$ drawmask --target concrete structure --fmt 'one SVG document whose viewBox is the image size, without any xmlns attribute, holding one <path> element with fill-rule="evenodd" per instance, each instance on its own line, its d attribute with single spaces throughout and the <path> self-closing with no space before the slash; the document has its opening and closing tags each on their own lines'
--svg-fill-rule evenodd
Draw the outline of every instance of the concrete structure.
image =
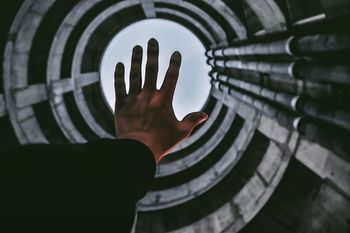
<svg viewBox="0 0 350 233">
<path fill-rule="evenodd" d="M 123 1 L 91 0 L 13 0 L 0 8 L 2 12 L 1 40 L 0 119 L 0 147 L 32 143 L 81 143 L 91 140 L 114 137 L 113 116 L 104 100 L 99 84 L 99 63 L 104 49 L 113 35 L 131 23 L 148 18 L 165 18 L 182 24 L 197 35 L 207 49 L 208 62 L 212 67 L 210 74 L 212 86 L 211 94 L 204 109 L 211 118 L 159 165 L 154 183 L 149 193 L 138 204 L 138 217 L 135 232 L 218 233 L 240 232 L 247 233 L 279 232 L 298 233 L 348 233 L 350 225 L 350 98 L 350 31 L 347 25 L 350 18 L 350 4 L 348 0 L 195 0 L 127 0 Z"/>
</svg>

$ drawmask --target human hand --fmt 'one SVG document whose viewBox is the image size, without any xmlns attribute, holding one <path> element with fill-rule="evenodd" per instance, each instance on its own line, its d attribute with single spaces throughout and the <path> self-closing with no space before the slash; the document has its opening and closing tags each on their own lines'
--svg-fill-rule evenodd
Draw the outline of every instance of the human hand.
<svg viewBox="0 0 350 233">
<path fill-rule="evenodd" d="M 194 127 L 206 121 L 208 117 L 206 113 L 202 112 L 196 112 L 188 114 L 182 121 L 178 121 L 173 111 L 172 102 L 181 63 L 181 54 L 178 52 L 173 53 L 170 60 L 170 64 L 163 83 L 159 91 L 156 87 L 158 71 L 158 64 L 159 48 L 158 43 L 155 39 L 151 39 L 148 43 L 145 82 L 143 89 L 141 87 L 142 46 L 135 46 L 133 50 L 130 77 L 130 86 L 129 93 L 127 94 L 124 80 L 125 72 L 124 66 L 121 62 L 117 64 L 115 72 L 115 90 L 116 94 L 115 111 L 115 126 L 118 139 L 134 139 L 143 143 L 149 147 L 153 153 L 157 163 L 175 146 L 182 141 L 189 137 Z"/>
</svg>

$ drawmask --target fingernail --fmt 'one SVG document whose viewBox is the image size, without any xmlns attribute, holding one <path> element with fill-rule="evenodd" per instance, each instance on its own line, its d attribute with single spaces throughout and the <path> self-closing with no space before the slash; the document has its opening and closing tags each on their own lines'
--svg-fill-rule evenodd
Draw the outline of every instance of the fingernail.
<svg viewBox="0 0 350 233">
<path fill-rule="evenodd" d="M 181 63 L 181 56 L 180 52 L 177 51 L 173 53 L 172 58 L 172 62 L 179 64 Z"/>
<path fill-rule="evenodd" d="M 175 57 L 176 55 L 176 58 L 181 58 L 181 53 L 179 51 L 175 51 L 174 54 Z"/>
<path fill-rule="evenodd" d="M 142 47 L 138 45 L 134 47 L 134 53 L 138 55 L 142 53 Z"/>
<path fill-rule="evenodd" d="M 152 37 L 149 41 L 149 45 L 152 47 L 156 47 L 158 44 L 157 40 L 153 38 Z"/>
<path fill-rule="evenodd" d="M 123 63 L 119 62 L 118 62 L 116 66 L 116 69 L 120 72 L 122 72 L 123 67 Z"/>
</svg>

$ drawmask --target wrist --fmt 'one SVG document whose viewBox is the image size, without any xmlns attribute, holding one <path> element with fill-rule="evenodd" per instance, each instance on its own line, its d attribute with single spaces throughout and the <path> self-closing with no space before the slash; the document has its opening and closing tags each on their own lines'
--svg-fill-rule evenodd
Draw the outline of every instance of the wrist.
<svg viewBox="0 0 350 233">
<path fill-rule="evenodd" d="M 154 158 L 157 164 L 161 159 L 162 155 L 159 151 L 161 150 L 158 147 L 157 143 L 155 143 L 155 139 L 152 138 L 149 134 L 145 133 L 135 132 L 137 133 L 130 133 L 119 135 L 118 134 L 117 139 L 130 139 L 138 141 L 142 143 L 148 147 L 151 151 L 153 154 Z"/>
</svg>

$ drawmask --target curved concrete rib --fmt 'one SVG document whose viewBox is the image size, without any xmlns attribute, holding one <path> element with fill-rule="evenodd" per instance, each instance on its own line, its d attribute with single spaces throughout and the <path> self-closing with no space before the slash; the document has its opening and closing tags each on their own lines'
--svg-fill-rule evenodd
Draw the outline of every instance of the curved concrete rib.
<svg viewBox="0 0 350 233">
<path fill-rule="evenodd" d="M 66 43 L 74 28 L 84 14 L 102 0 L 89 0 L 85 1 L 80 1 L 69 13 L 64 19 L 61 24 L 56 34 L 50 49 L 49 56 L 47 71 L 47 81 L 50 98 L 50 105 L 54 116 L 57 122 L 60 126 L 65 136 L 73 143 L 83 143 L 87 141 L 80 133 L 74 125 L 69 115 L 62 95 L 65 92 L 58 93 L 61 88 L 62 90 L 62 85 L 57 85 L 59 84 L 58 80 L 62 79 L 61 74 L 61 69 L 62 61 Z M 68 85 L 70 85 L 69 89 L 74 91 L 73 83 L 71 79 Z M 67 87 L 68 83 L 65 86 Z"/>
<path fill-rule="evenodd" d="M 249 122 L 245 122 L 237 138 L 222 158 L 204 173 L 198 177 L 182 185 L 164 190 L 148 192 L 144 198 L 138 202 L 138 209 L 142 211 L 149 211 L 172 207 L 188 201 L 205 192 L 214 186 L 225 177 L 228 172 L 234 167 L 245 150 L 248 143 L 243 143 L 251 140 L 251 139 L 254 134 L 255 126 Z"/>
<path fill-rule="evenodd" d="M 271 142 L 255 174 L 250 178 L 242 189 L 228 202 L 213 212 L 193 224 L 171 232 L 172 233 L 189 232 L 193 229 L 200 229 L 206 226 L 211 226 L 211 232 L 216 233 L 223 232 L 232 233 L 239 232 L 258 212 L 264 205 L 272 194 L 278 184 L 281 180 L 289 162 L 291 156 L 290 153 L 286 153 L 280 148 L 278 144 Z M 267 183 L 264 177 L 266 174 L 269 178 Z"/>
<path fill-rule="evenodd" d="M 114 136 L 105 131 L 96 121 L 90 112 L 81 89 L 77 87 L 77 81 L 81 74 L 81 70 L 80 70 L 82 62 L 83 54 L 90 38 L 99 25 L 105 20 L 117 12 L 127 8 L 141 3 L 137 0 L 131 0 L 129 1 L 125 1 L 114 4 L 99 14 L 88 26 L 84 31 L 79 41 L 74 53 L 72 68 L 72 77 L 75 83 L 75 88 L 74 95 L 76 100 L 79 104 L 78 105 L 79 109 L 83 116 L 86 122 L 95 133 L 101 138 L 114 138 Z"/>
<path fill-rule="evenodd" d="M 160 164 L 157 169 L 156 177 L 166 176 L 174 174 L 190 168 L 203 159 L 215 149 L 225 136 L 229 130 L 231 126 L 234 121 L 234 114 L 235 114 L 233 110 L 229 110 L 226 115 L 220 127 L 212 137 L 199 149 L 187 156 L 181 159 L 168 163 L 164 164 Z"/>
<path fill-rule="evenodd" d="M 283 31 L 287 29 L 286 20 L 284 14 L 274 0 L 258 0 L 260 1 L 252 0 L 245 0 L 245 1 L 248 5 L 255 13 L 264 27 L 265 31 L 268 33 Z"/>
<path fill-rule="evenodd" d="M 223 46 L 224 45 L 227 45 L 227 37 L 225 32 L 221 26 L 208 14 L 204 11 L 192 4 L 191 3 L 180 0 L 175 1 L 171 0 L 155 0 L 155 2 L 161 2 L 166 3 L 171 5 L 180 6 L 185 8 L 192 12 L 201 18 L 211 26 L 211 31 L 214 32 L 213 36 L 216 40 L 221 42 Z"/>
<path fill-rule="evenodd" d="M 209 42 L 210 40 L 211 46 L 209 47 L 216 47 L 214 46 L 218 44 L 217 43 L 214 38 L 208 30 L 202 25 L 197 21 L 189 16 L 181 12 L 175 10 L 163 8 L 157 8 L 156 12 L 169 14 L 178 16 L 178 17 L 182 18 L 187 21 L 192 25 L 197 27 L 198 30 L 202 32 L 203 36 L 204 34 L 206 38 Z"/>
<path fill-rule="evenodd" d="M 217 11 L 229 24 L 235 32 L 240 40 L 243 40 L 247 38 L 247 31 L 244 25 L 237 16 L 223 1 L 219 0 L 211 0 L 210 4 L 213 10 Z M 200 0 L 207 3 L 209 2 L 206 0 Z"/>
<path fill-rule="evenodd" d="M 21 144 L 34 143 L 47 143 L 48 141 L 41 130 L 31 106 L 24 106 L 20 109 L 16 104 L 16 91 L 13 92 L 12 90 L 28 88 L 27 76 L 29 56 L 30 51 L 35 34 L 46 13 L 50 8 L 54 2 L 53 0 L 40 0 L 34 1 L 28 0 L 23 3 L 16 16 L 10 30 L 10 34 L 17 36 L 14 40 L 10 38 L 6 45 L 3 67 L 3 75 L 6 104 L 12 125 L 18 139 Z"/>
<path fill-rule="evenodd" d="M 149 18 L 156 18 L 156 12 L 154 4 L 154 0 L 140 0 L 141 2 L 142 7 L 146 17 Z"/>
<path fill-rule="evenodd" d="M 7 113 L 7 109 L 5 101 L 4 96 L 3 94 L 0 94 L 0 117 L 2 117 L 6 115 Z"/>
<path fill-rule="evenodd" d="M 213 110 L 208 119 L 201 128 L 197 131 L 189 138 L 185 141 L 179 144 L 172 152 L 172 153 L 183 150 L 184 149 L 192 145 L 193 144 L 208 131 L 210 127 L 212 127 L 221 110 L 222 110 L 223 103 L 219 101 L 218 101 L 215 106 Z"/>
</svg>

